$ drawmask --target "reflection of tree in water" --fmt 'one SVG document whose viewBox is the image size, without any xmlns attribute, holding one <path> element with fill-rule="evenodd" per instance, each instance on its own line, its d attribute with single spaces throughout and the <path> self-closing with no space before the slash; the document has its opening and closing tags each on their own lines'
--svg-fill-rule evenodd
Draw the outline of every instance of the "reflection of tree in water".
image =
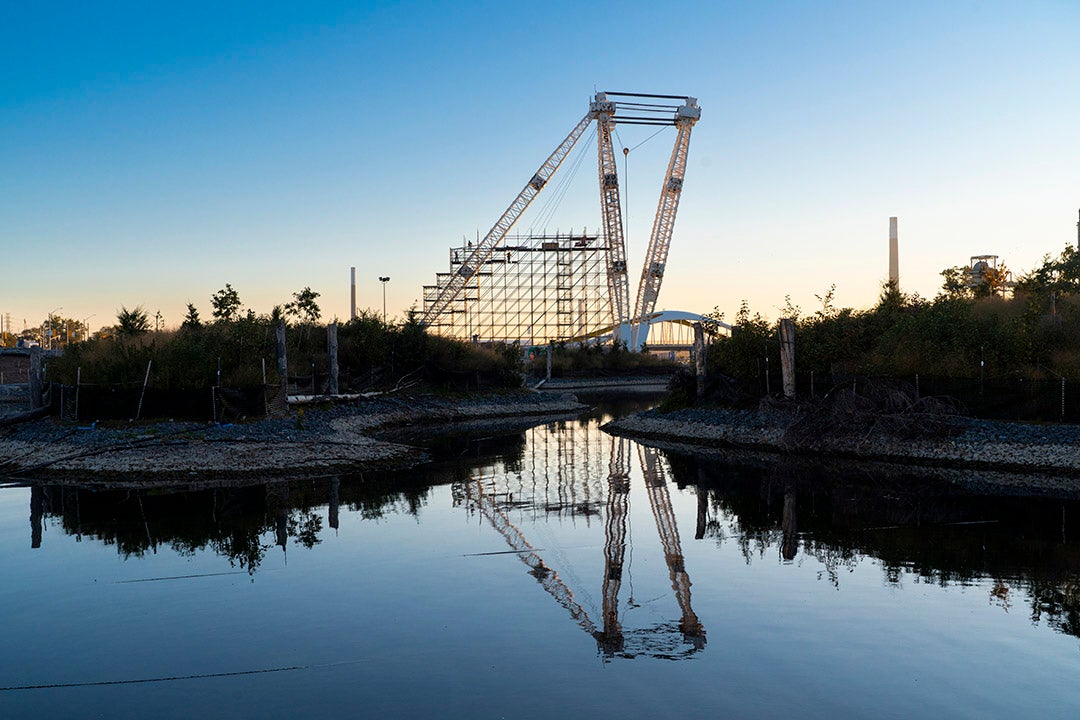
<svg viewBox="0 0 1080 720">
<path fill-rule="evenodd" d="M 417 515 L 427 502 L 431 486 L 452 483 L 468 477 L 469 467 L 478 462 L 488 462 L 493 453 L 509 462 L 520 464 L 525 444 L 524 434 L 512 432 L 472 439 L 455 438 L 447 441 L 445 454 L 453 459 L 418 470 L 296 480 L 277 480 L 240 486 L 209 487 L 202 489 L 166 488 L 149 484 L 130 483 L 119 488 L 79 487 L 72 485 L 35 485 L 31 490 L 31 546 L 41 546 L 44 517 L 60 518 L 63 531 L 78 538 L 89 537 L 116 548 L 122 558 L 139 557 L 165 546 L 183 557 L 207 550 L 227 558 L 232 565 L 253 573 L 276 544 L 284 550 L 290 541 L 309 549 L 322 542 L 326 526 L 337 530 L 341 507 L 365 520 L 377 520 L 392 515 Z"/>
<path fill-rule="evenodd" d="M 887 583 L 902 586 L 905 582 L 932 583 L 941 586 L 981 584 L 988 586 L 988 602 L 1010 613 L 1023 604 L 1030 608 L 1032 622 L 1044 622 L 1062 632 L 1080 637 L 1080 536 L 1070 537 L 1067 519 L 1080 517 L 1080 501 L 1063 499 L 980 495 L 943 481 L 933 474 L 881 464 L 775 460 L 743 465 L 674 455 L 668 457 L 679 486 L 696 485 L 708 517 L 699 519 L 700 534 L 720 544 L 735 540 L 747 564 L 776 554 L 782 563 L 812 558 L 821 564 L 820 578 L 840 589 L 844 575 L 869 557 L 880 563 Z M 785 534 L 785 525 L 798 527 L 795 538 Z"/>
<path fill-rule="evenodd" d="M 319 533 L 322 529 L 322 518 L 314 514 L 312 510 L 308 509 L 290 514 L 288 521 L 289 535 L 295 538 L 300 544 L 309 549 L 320 543 Z"/>
<path fill-rule="evenodd" d="M 1080 579 L 1075 576 L 1070 580 L 1063 582 L 1051 582 L 1045 579 L 1037 579 L 1030 582 L 1026 589 L 1030 596 L 1032 608 L 1031 619 L 1034 624 L 1045 619 L 1048 624 L 1061 632 L 1080 637 Z"/>
<path fill-rule="evenodd" d="M 122 558 L 140 557 L 164 547 L 184 557 L 207 550 L 227 558 L 231 565 L 253 573 L 276 544 L 284 549 L 290 541 L 309 549 L 321 542 L 326 523 L 336 530 L 341 504 L 365 518 L 379 518 L 391 513 L 416 514 L 425 502 L 429 486 L 425 482 L 403 490 L 401 480 L 374 474 L 360 479 L 323 478 L 196 490 L 181 490 L 134 486 L 122 489 L 92 489 L 55 485 L 34 486 L 31 491 L 32 546 L 40 547 L 42 518 L 59 518 L 62 529 L 80 540 L 86 536 L 115 547 Z"/>
</svg>

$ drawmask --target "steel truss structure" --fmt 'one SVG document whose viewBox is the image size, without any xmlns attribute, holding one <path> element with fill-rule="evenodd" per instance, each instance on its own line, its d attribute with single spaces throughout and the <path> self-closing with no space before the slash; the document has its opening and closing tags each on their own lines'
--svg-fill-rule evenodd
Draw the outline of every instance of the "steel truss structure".
<svg viewBox="0 0 1080 720">
<path fill-rule="evenodd" d="M 475 243 L 451 249 L 451 271 L 438 274 L 435 285 L 425 286 L 423 324 L 436 332 L 456 337 L 527 344 L 604 337 L 620 340 L 635 350 L 644 345 L 664 275 L 685 174 L 691 131 L 701 114 L 694 97 L 607 92 L 595 94 L 587 113 L 548 157 L 487 234 Z M 676 126 L 677 135 L 663 184 L 633 309 L 631 309 L 621 203 L 615 153 L 611 137 L 616 124 Z M 560 237 L 519 238 L 517 245 L 506 246 L 511 228 L 552 177 L 594 119 L 597 123 L 599 183 L 603 235 L 581 246 L 572 243 L 564 248 Z M 603 266 L 603 285 L 597 285 L 597 268 Z"/>
<path fill-rule="evenodd" d="M 527 431 L 524 456 L 508 465 L 505 459 L 469 470 L 466 477 L 456 477 L 450 486 L 454 505 L 487 519 L 542 587 L 596 643 L 603 657 L 648 655 L 670 659 L 687 658 L 706 646 L 706 632 L 691 605 L 691 585 L 667 481 L 665 462 L 656 448 L 637 447 L 644 488 L 657 529 L 679 615 L 678 624 L 669 622 L 623 625 L 624 611 L 619 602 L 622 581 L 629 563 L 630 527 L 632 442 L 606 434 L 597 422 L 590 422 L 558 435 L 537 427 Z M 542 549 L 532 545 L 521 528 L 526 525 L 541 529 L 546 523 L 590 524 L 603 524 L 604 536 L 599 607 L 589 590 L 596 585 L 582 580 L 568 558 L 555 548 Z"/>
<path fill-rule="evenodd" d="M 608 250 L 596 234 L 578 233 L 508 238 L 470 278 L 443 311 L 430 319 L 429 328 L 441 335 L 466 339 L 534 345 L 560 340 L 583 339 L 599 333 L 610 326 L 611 315 L 607 268 Z M 450 248 L 450 272 L 437 275 L 438 285 L 424 287 L 425 305 L 447 283 L 460 276 L 460 269 L 466 263 L 472 246 Z"/>
</svg>

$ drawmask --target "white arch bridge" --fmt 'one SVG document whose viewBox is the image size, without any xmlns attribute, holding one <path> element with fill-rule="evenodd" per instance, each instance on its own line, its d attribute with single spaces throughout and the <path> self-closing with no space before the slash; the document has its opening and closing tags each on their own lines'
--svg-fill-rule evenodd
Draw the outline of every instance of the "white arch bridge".
<svg viewBox="0 0 1080 720">
<path fill-rule="evenodd" d="M 584 116 L 541 165 L 484 237 L 450 248 L 449 271 L 436 274 L 436 283 L 424 287 L 423 324 L 436 333 L 484 342 L 516 342 L 527 346 L 556 341 L 583 342 L 621 341 L 634 350 L 642 349 L 653 332 L 652 349 L 692 345 L 692 323 L 705 322 L 718 331 L 728 326 L 693 313 L 655 310 L 665 271 L 685 175 L 691 132 L 701 115 L 696 98 L 688 96 L 603 92 L 595 94 Z M 632 307 L 631 303 L 619 178 L 612 137 L 617 125 L 673 126 L 677 132 L 662 185 L 646 254 Z M 561 199 L 570 181 L 550 182 L 583 135 L 590 129 L 596 134 L 601 226 L 597 232 L 509 235 L 518 219 L 548 184 L 558 185 L 552 195 Z M 566 164 L 576 170 L 583 155 Z"/>
</svg>

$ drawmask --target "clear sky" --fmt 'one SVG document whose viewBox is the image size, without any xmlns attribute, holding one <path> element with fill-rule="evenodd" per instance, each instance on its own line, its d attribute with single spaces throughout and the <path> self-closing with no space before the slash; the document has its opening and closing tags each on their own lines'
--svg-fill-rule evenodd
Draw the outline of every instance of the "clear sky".
<svg viewBox="0 0 1080 720">
<path fill-rule="evenodd" d="M 901 287 L 932 297 L 940 284 L 939 271 L 978 254 L 998 254 L 1014 270 L 1027 270 L 1076 239 L 1080 189 L 1080 10 L 1079 2 L 714 2 L 378 3 L 310 2 L 206 3 L 107 2 L 1 3 L 0 14 L 0 312 L 35 326 L 53 309 L 98 326 L 113 323 L 120 305 L 161 311 L 168 326 L 177 325 L 189 300 L 208 318 L 211 294 L 228 283 L 260 314 L 307 285 L 320 293 L 324 315 L 348 316 L 348 267 L 357 266 L 359 306 L 381 308 L 379 275 L 389 275 L 388 311 L 401 315 L 447 265 L 447 246 L 488 229 L 539 165 L 582 116 L 595 89 L 698 96 L 703 116 L 693 133 L 687 176 L 659 308 L 705 311 L 717 305 L 731 317 L 743 298 L 774 319 L 787 294 L 807 312 L 834 282 L 839 304 L 860 307 L 872 303 L 887 272 L 888 217 L 900 217 Z M 674 132 L 667 130 L 629 155 L 628 254 L 636 283 Z M 594 144 L 547 230 L 599 226 Z M 625 125 L 619 139 L 632 147 L 649 134 Z M 536 222 L 531 209 L 518 228 Z"/>
</svg>

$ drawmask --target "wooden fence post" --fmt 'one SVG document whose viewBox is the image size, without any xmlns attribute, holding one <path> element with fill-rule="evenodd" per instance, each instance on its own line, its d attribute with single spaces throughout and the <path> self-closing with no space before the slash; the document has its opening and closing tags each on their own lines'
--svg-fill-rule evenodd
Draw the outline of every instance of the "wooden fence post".
<svg viewBox="0 0 1080 720">
<path fill-rule="evenodd" d="M 695 322 L 693 325 L 696 380 L 696 398 L 702 398 L 705 391 L 706 374 L 704 330 L 701 322 Z"/>
<path fill-rule="evenodd" d="M 784 560 L 790 561 L 794 559 L 798 551 L 799 540 L 797 532 L 796 499 L 796 491 L 794 485 L 789 484 L 785 486 L 782 519 L 782 536 L 781 555 Z"/>
<path fill-rule="evenodd" d="M 783 392 L 786 399 L 794 399 L 796 394 L 795 369 L 795 329 L 794 322 L 788 318 L 784 318 L 779 321 L 780 350 L 783 382 Z"/>
<path fill-rule="evenodd" d="M 31 410 L 37 410 L 43 408 L 42 352 L 40 346 L 35 346 L 30 348 L 29 386 L 30 396 Z"/>
<path fill-rule="evenodd" d="M 336 321 L 331 323 L 327 326 L 328 340 L 328 347 L 329 369 L 330 376 L 329 385 L 329 393 L 336 396 L 339 392 L 338 340 L 338 326 Z"/>
<path fill-rule="evenodd" d="M 335 477 L 331 481 L 330 488 L 329 509 L 328 507 L 329 515 L 328 520 L 330 528 L 339 529 L 340 486 L 340 477 Z"/>
<path fill-rule="evenodd" d="M 277 366 L 279 377 L 281 401 L 278 406 L 282 415 L 287 415 L 287 399 L 288 383 L 285 324 L 283 319 L 275 330 L 276 352 Z"/>
</svg>

